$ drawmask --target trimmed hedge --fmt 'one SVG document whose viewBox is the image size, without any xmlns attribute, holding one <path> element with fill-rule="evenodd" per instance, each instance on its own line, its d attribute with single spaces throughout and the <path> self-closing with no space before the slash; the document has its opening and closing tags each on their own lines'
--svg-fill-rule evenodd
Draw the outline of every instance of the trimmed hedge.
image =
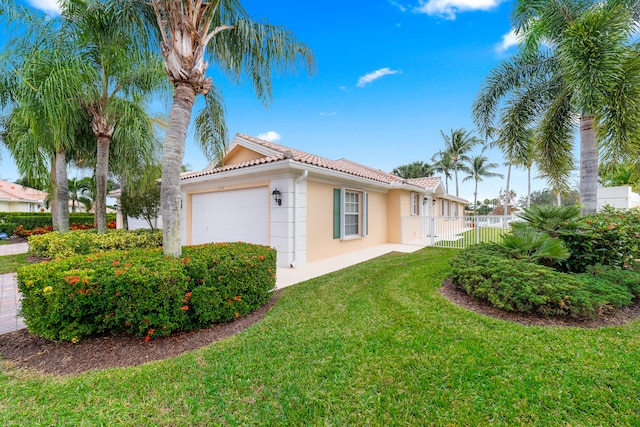
<svg viewBox="0 0 640 427">
<path fill-rule="evenodd" d="M 152 230 L 141 229 L 133 231 L 119 230 L 108 230 L 106 234 L 98 234 L 96 230 L 82 230 L 72 231 L 62 234 L 58 232 L 53 232 L 41 235 L 35 235 L 28 238 L 30 253 L 42 258 L 55 259 L 70 257 L 76 255 L 84 255 L 114 250 L 120 250 L 154 248 L 162 246 L 162 230 Z"/>
<path fill-rule="evenodd" d="M 17 227 L 17 223 L 8 222 L 6 223 L 0 223 L 0 233 L 5 232 L 3 233 L 7 233 L 10 237 L 14 232 L 14 231 Z"/>
<path fill-rule="evenodd" d="M 512 258 L 502 252 L 497 245 L 483 244 L 470 247 L 461 251 L 451 262 L 452 269 L 451 280 L 466 291 L 470 296 L 486 300 L 498 308 L 510 311 L 535 312 L 546 315 L 566 315 L 590 318 L 595 316 L 607 307 L 619 307 L 630 304 L 633 298 L 640 295 L 640 275 L 631 271 L 615 270 L 610 267 L 593 268 L 586 274 L 570 274 L 559 272 L 551 268 Z"/>
<path fill-rule="evenodd" d="M 160 249 L 108 252 L 87 256 L 80 256 L 23 267 L 18 271 L 18 286 L 23 295 L 21 312 L 30 333 L 54 340 L 77 341 L 90 335 L 128 333 L 148 339 L 169 334 L 175 331 L 195 329 L 241 317 L 267 302 L 271 290 L 275 287 L 276 251 L 268 247 L 241 243 L 199 245 L 183 249 L 183 259 L 165 257 Z"/>
<path fill-rule="evenodd" d="M 11 223 L 15 225 L 11 231 L 11 234 L 18 226 L 22 226 L 25 230 L 32 230 L 38 228 L 42 228 L 52 225 L 52 214 L 49 212 L 42 213 L 24 212 L 0 212 L 0 225 L 7 223 Z M 69 213 L 69 225 L 93 225 L 94 221 L 94 215 L 90 213 Z M 107 214 L 107 222 L 114 221 L 116 218 L 116 214 Z"/>
</svg>

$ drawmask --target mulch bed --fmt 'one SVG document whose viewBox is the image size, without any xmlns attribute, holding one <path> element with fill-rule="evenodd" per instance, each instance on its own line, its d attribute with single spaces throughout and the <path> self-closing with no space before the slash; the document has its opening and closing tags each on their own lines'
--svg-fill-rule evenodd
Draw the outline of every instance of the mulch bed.
<svg viewBox="0 0 640 427">
<path fill-rule="evenodd" d="M 565 316 L 559 316 L 547 317 L 533 313 L 510 312 L 499 309 L 492 306 L 486 301 L 477 299 L 468 295 L 463 289 L 457 286 L 447 279 L 439 290 L 439 293 L 445 297 L 451 302 L 474 312 L 488 316 L 529 326 L 552 326 L 563 327 L 596 328 L 616 326 L 623 325 L 640 318 L 640 301 L 618 309 L 611 309 L 599 314 L 595 319 L 578 319 Z"/>
<path fill-rule="evenodd" d="M 264 316 L 277 302 L 281 292 L 276 291 L 267 304 L 239 319 L 228 323 L 216 325 L 206 329 L 178 333 L 165 337 L 156 338 L 146 342 L 141 338 L 124 335 L 86 338 L 77 344 L 66 342 L 56 342 L 30 335 L 25 329 L 6 334 L 0 336 L 0 354 L 2 359 L 9 362 L 14 367 L 31 369 L 50 374 L 63 375 L 76 374 L 91 370 L 99 370 L 108 368 L 133 366 L 156 360 L 161 360 L 177 356 L 185 352 L 197 349 L 238 333 L 261 320 Z"/>
</svg>

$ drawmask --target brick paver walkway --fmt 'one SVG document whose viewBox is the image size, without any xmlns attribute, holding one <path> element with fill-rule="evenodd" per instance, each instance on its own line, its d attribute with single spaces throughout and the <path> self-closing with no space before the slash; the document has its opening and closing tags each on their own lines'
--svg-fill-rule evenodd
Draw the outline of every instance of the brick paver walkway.
<svg viewBox="0 0 640 427">
<path fill-rule="evenodd" d="M 26 328 L 22 318 L 17 317 L 17 312 L 20 302 L 20 295 L 17 289 L 16 273 L 8 273 L 6 274 L 0 274 L 0 335 L 20 329 Z M 0 245 L 0 256 L 11 255 L 28 252 L 28 243 L 15 243 L 17 244 Z"/>
</svg>

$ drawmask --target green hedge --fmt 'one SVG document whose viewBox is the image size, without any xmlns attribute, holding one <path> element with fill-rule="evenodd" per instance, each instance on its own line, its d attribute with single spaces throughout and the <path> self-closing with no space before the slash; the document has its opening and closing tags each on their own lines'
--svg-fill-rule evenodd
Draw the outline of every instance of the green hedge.
<svg viewBox="0 0 640 427">
<path fill-rule="evenodd" d="M 28 240 L 30 253 L 39 257 L 53 259 L 65 258 L 76 255 L 83 255 L 115 250 L 154 248 L 161 246 L 162 242 L 162 230 L 152 230 L 140 229 L 135 231 L 119 230 L 108 230 L 106 234 L 98 234 L 96 230 L 82 230 L 72 231 L 62 234 L 56 232 L 40 235 L 30 236 Z"/>
<path fill-rule="evenodd" d="M 17 223 L 7 222 L 5 223 L 0 223 L 0 233 L 2 232 L 6 233 L 10 236 L 12 235 L 14 231 L 17 227 Z"/>
<path fill-rule="evenodd" d="M 512 258 L 502 252 L 495 244 L 472 246 L 460 252 L 452 261 L 451 280 L 473 297 L 486 300 L 494 306 L 509 311 L 535 312 L 547 315 L 568 315 L 576 317 L 593 317 L 606 307 L 619 307 L 630 304 L 640 293 L 640 275 L 631 271 L 615 270 L 610 267 L 593 268 L 583 274 L 571 274 L 559 272 L 551 268 Z"/>
<path fill-rule="evenodd" d="M 126 333 L 148 338 L 165 335 L 181 330 L 189 330 L 241 317 L 268 301 L 270 291 L 275 287 L 276 251 L 268 247 L 241 243 L 199 245 L 183 249 L 183 259 L 165 257 L 160 249 L 108 252 L 87 256 L 79 256 L 21 268 L 18 273 L 18 286 L 23 295 L 21 310 L 30 333 L 54 340 L 77 341 L 90 335 Z"/>
<path fill-rule="evenodd" d="M 52 225 L 52 216 L 51 212 L 39 213 L 15 212 L 17 213 L 0 212 L 0 226 L 4 223 L 11 223 L 15 224 L 11 232 L 21 224 L 25 229 L 30 230 L 40 227 L 44 227 L 48 225 Z M 69 213 L 69 225 L 78 224 L 82 224 L 93 225 L 94 221 L 94 215 L 90 213 Z M 107 222 L 114 221 L 116 220 L 116 214 L 107 214 Z"/>
</svg>

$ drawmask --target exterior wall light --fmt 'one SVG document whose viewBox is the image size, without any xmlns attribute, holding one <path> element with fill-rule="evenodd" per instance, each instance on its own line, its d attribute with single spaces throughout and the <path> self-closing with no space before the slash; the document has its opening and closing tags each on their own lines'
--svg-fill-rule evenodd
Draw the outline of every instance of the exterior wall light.
<svg viewBox="0 0 640 427">
<path fill-rule="evenodd" d="M 277 206 L 281 206 L 282 202 L 281 193 L 277 188 L 272 192 L 272 196 Z"/>
</svg>

